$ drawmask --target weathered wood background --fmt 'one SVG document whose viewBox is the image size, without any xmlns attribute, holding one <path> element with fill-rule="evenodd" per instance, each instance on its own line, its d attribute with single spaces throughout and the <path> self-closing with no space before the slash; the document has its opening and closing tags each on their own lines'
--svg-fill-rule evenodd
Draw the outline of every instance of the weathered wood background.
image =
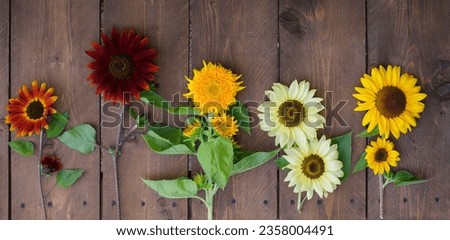
<svg viewBox="0 0 450 240">
<path fill-rule="evenodd" d="M 193 68 L 200 68 L 203 60 L 218 62 L 242 75 L 246 89 L 240 93 L 240 99 L 247 101 L 256 124 L 255 108 L 264 98 L 264 92 L 275 82 L 289 83 L 295 79 L 307 79 L 325 100 L 327 123 L 324 133 L 330 137 L 349 131 L 360 132 L 362 114 L 353 112 L 356 102 L 351 95 L 361 76 L 373 66 L 392 64 L 401 65 L 403 70 L 416 75 L 428 96 L 425 110 L 415 130 L 397 141 L 402 160 L 398 166 L 429 180 L 426 184 L 396 188 L 389 186 L 385 192 L 385 219 L 449 219 L 450 131 L 449 101 L 450 93 L 450 1 L 443 0 L 411 1 L 381 0 L 321 0 L 315 1 L 283 0 L 12 0 L 0 0 L 0 105 L 6 105 L 8 97 L 14 97 L 18 88 L 36 79 L 54 86 L 59 97 L 57 108 L 61 111 L 70 111 L 70 127 L 86 121 L 98 128 L 98 141 L 107 146 L 114 142 L 116 130 L 99 126 L 107 118 L 101 111 L 103 103 L 86 80 L 89 72 L 86 66 L 91 60 L 83 51 L 90 49 L 90 41 L 98 41 L 101 31 L 110 32 L 112 27 L 133 28 L 150 38 L 151 45 L 161 52 L 157 62 L 161 69 L 157 76 L 160 94 L 170 99 L 186 91 L 185 75 L 190 76 Z M 215 209 L 216 219 L 378 219 L 378 180 L 370 171 L 352 176 L 325 200 L 316 197 L 305 204 L 302 216 L 296 212 L 296 197 L 284 181 L 285 173 L 279 171 L 272 162 L 257 169 L 234 177 L 225 190 L 217 195 Z M 141 138 L 125 144 L 119 166 L 122 218 L 127 219 L 206 219 L 206 209 L 198 200 L 171 200 L 162 198 L 141 183 L 140 177 L 158 179 L 192 175 L 199 167 L 195 159 L 188 156 L 160 156 L 150 151 Z M 66 167 L 86 169 L 84 177 L 69 189 L 56 188 L 54 178 L 44 178 L 45 210 L 50 219 L 115 219 L 116 213 L 111 157 L 98 149 L 90 155 L 83 155 L 56 143 L 47 153 L 58 154 Z M 22 157 L 8 149 L 7 142 L 16 138 L 2 122 L 0 126 L 0 219 L 42 219 L 43 211 L 39 193 L 36 162 L 33 158 Z M 252 136 L 242 135 L 239 140 L 244 147 L 254 150 L 269 150 L 274 148 L 273 139 L 255 127 Z M 354 164 L 366 145 L 365 139 L 354 138 L 352 159 Z M 175 122 L 160 112 L 153 112 L 163 121 Z M 0 118 L 8 114 L 2 106 Z"/>
</svg>

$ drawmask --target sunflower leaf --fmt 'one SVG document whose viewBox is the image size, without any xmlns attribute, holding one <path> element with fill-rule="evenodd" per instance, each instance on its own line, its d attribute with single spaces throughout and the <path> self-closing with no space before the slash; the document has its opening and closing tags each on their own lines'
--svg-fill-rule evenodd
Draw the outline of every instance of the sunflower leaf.
<svg viewBox="0 0 450 240">
<path fill-rule="evenodd" d="M 230 177 L 233 166 L 233 148 L 232 143 L 230 140 L 220 137 L 218 137 L 210 141 L 201 143 L 198 149 L 197 154 L 198 159 L 203 170 L 209 179 L 213 180 L 220 188 L 224 189 Z"/>
<path fill-rule="evenodd" d="M 49 121 L 49 126 L 47 130 L 46 128 L 46 136 L 49 138 L 53 138 L 59 136 L 63 131 L 67 125 L 69 121 L 68 117 L 68 113 L 67 116 L 63 113 L 64 114 L 59 113 L 55 113 L 56 114 L 53 114 L 50 123 Z"/>
<path fill-rule="evenodd" d="M 356 163 L 352 172 L 352 174 L 359 172 L 367 168 L 368 167 L 367 160 L 365 158 L 367 154 L 366 152 L 363 152 L 360 157 L 357 163 Z"/>
<path fill-rule="evenodd" d="M 232 116 L 234 116 L 235 120 L 237 120 L 239 127 L 245 132 L 249 134 L 251 133 L 250 120 L 250 119 L 247 107 L 239 101 L 238 102 L 237 100 L 235 105 L 231 107 L 230 111 Z"/>
<path fill-rule="evenodd" d="M 84 169 L 65 169 L 58 171 L 58 172 L 56 176 L 56 184 L 61 187 L 66 188 L 70 187 L 71 186 L 83 175 L 84 171 Z"/>
<path fill-rule="evenodd" d="M 58 138 L 60 141 L 70 148 L 78 151 L 82 153 L 86 154 L 90 153 L 95 150 L 96 142 L 96 131 L 91 125 L 87 124 L 83 124 L 75 126 L 71 129 L 66 131 L 61 135 Z"/>
<path fill-rule="evenodd" d="M 350 174 L 351 168 L 351 164 L 352 142 L 352 133 L 351 131 L 347 133 L 340 136 L 335 137 L 331 139 L 331 144 L 338 144 L 338 151 L 339 155 L 338 160 L 339 160 L 343 163 L 343 167 L 342 170 L 344 173 L 343 177 L 340 178 L 341 183 L 342 182 L 346 180 Z"/>
<path fill-rule="evenodd" d="M 155 92 L 151 90 L 146 90 L 148 91 L 142 91 L 141 94 L 141 98 L 140 98 L 144 103 L 151 104 L 157 107 L 161 108 L 165 110 L 169 113 L 177 115 L 197 115 L 201 113 L 196 109 L 188 106 L 184 106 L 172 107 L 171 106 L 170 102 L 169 102 L 161 96 L 159 95 Z"/>
<path fill-rule="evenodd" d="M 411 173 L 405 170 L 401 170 L 394 174 L 393 181 L 396 187 L 397 186 L 403 186 L 417 184 L 426 182 L 429 180 L 424 179 L 420 179 L 416 177 Z"/>
<path fill-rule="evenodd" d="M 193 180 L 183 177 L 171 180 L 148 180 L 142 179 L 143 182 L 149 187 L 160 194 L 162 197 L 175 199 L 178 198 L 190 198 L 196 196 L 198 189 L 196 184 Z"/>
<path fill-rule="evenodd" d="M 290 163 L 283 157 L 281 157 L 277 159 L 276 158 L 275 162 L 278 168 L 282 170 L 285 170 L 285 167 Z"/>
<path fill-rule="evenodd" d="M 13 150 L 19 154 L 23 156 L 28 156 L 33 155 L 34 151 L 34 146 L 33 142 L 27 141 L 23 141 L 18 140 L 14 141 L 10 141 L 8 144 L 11 148 Z"/>
<path fill-rule="evenodd" d="M 150 148 L 154 151 L 160 154 L 174 155 L 177 154 L 195 154 L 194 146 L 194 142 L 185 141 L 182 135 L 181 129 L 168 126 L 164 125 L 155 124 L 150 126 L 149 131 L 143 136 L 145 141 Z"/>
<path fill-rule="evenodd" d="M 281 150 L 279 149 L 275 149 L 275 150 L 268 152 L 256 152 L 242 159 L 238 162 L 234 164 L 232 168 L 231 175 L 236 175 L 236 174 L 251 170 L 267 162 L 277 155 L 277 153 Z"/>
<path fill-rule="evenodd" d="M 367 138 L 369 138 L 375 136 L 379 134 L 379 131 L 378 126 L 374 126 L 376 127 L 372 130 L 373 131 L 367 132 L 367 129 L 366 129 L 363 131 L 357 134 L 358 137 Z"/>
</svg>

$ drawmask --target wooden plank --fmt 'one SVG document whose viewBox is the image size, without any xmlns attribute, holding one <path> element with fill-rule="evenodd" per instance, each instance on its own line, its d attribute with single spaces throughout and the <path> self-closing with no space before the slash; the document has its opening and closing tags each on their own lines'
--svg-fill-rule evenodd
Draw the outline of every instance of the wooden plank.
<svg viewBox="0 0 450 240">
<path fill-rule="evenodd" d="M 59 96 L 56 106 L 60 112 L 69 111 L 70 115 L 69 127 L 82 123 L 90 123 L 97 127 L 99 122 L 99 105 L 98 98 L 85 79 L 89 73 L 86 67 L 89 58 L 84 54 L 84 50 L 89 48 L 90 41 L 98 36 L 99 22 L 99 1 L 86 0 L 78 1 L 64 1 L 58 0 L 42 1 L 11 1 L 12 20 L 11 31 L 11 96 L 17 96 L 17 90 L 23 83 L 29 86 L 34 78 L 55 88 L 55 94 Z M 99 182 L 99 154 L 98 150 L 88 155 L 81 154 L 64 146 L 57 141 L 53 141 L 53 147 L 46 150 L 44 154 L 55 155 L 61 158 L 65 168 L 85 168 L 85 175 L 74 185 L 68 189 L 63 189 L 55 186 L 55 177 L 43 178 L 44 192 L 49 192 L 45 202 L 49 219 L 99 219 Z M 11 156 L 11 186 L 12 190 L 11 203 L 12 219 L 40 219 L 44 217 L 39 192 L 37 170 L 37 159 L 32 157 L 22 157 L 14 153 Z M 30 138 L 37 144 L 37 136 Z"/>
<path fill-rule="evenodd" d="M 385 190 L 384 213 L 384 219 L 450 219 L 448 177 L 450 170 L 448 159 L 450 152 L 448 145 L 450 138 L 450 117 L 448 111 L 450 104 L 448 100 L 450 96 L 450 50 L 448 24 L 450 20 L 450 3 L 446 1 L 369 1 L 368 3 L 368 46 L 369 68 L 380 65 L 394 64 L 402 66 L 402 72 L 407 72 L 416 76 L 423 90 L 428 96 L 425 102 L 425 110 L 418 121 L 418 126 L 410 133 L 401 136 L 396 145 L 402 159 L 396 169 L 405 169 L 420 177 L 430 179 L 426 184 L 407 186 L 397 188 L 389 185 Z M 375 219 L 379 218 L 379 204 L 378 178 L 369 173 L 368 198 L 368 219 Z"/>
<path fill-rule="evenodd" d="M 145 1 L 146 0 L 130 1 L 124 0 L 122 1 L 105 1 L 103 11 L 103 23 L 104 31 L 110 33 L 113 26 L 120 28 L 133 28 L 150 39 L 150 46 L 157 49 L 160 54 L 156 62 L 160 69 L 155 78 L 159 84 L 158 93 L 168 99 L 179 100 L 175 97 L 176 93 L 184 91 L 185 87 L 184 77 L 187 73 L 189 30 L 189 0 L 168 0 Z M 187 200 L 183 199 L 177 200 L 163 198 L 143 184 L 140 178 L 153 179 L 169 179 L 188 175 L 187 156 L 162 156 L 151 151 L 140 136 L 136 140 L 124 145 L 122 157 L 119 161 L 119 185 L 120 189 L 122 214 L 122 219 L 187 219 Z M 105 151 L 103 157 L 103 209 L 102 219 L 116 219 L 116 210 L 113 204 L 115 197 L 113 171 L 111 159 Z M 102 140 L 104 145 L 108 146 L 113 144 L 116 138 L 116 129 L 102 128 Z M 171 122 L 174 120 L 158 109 L 149 111 L 150 115 L 155 114 L 153 121 Z M 134 107 L 138 103 L 133 103 Z"/>
<path fill-rule="evenodd" d="M 9 11 L 9 1 L 1 1 L 0 4 L 0 103 L 5 104 L 8 102 L 9 88 L 9 24 L 10 20 Z M 2 193 L 0 197 L 0 220 L 9 219 L 9 157 L 8 150 L 9 128 L 2 120 L 0 126 L 0 192 Z M 5 108 L 1 108 L 0 113 L 0 119 L 3 119 L 8 113 Z"/>
<path fill-rule="evenodd" d="M 310 81 L 312 87 L 318 89 L 317 95 L 325 99 L 327 125 L 324 132 L 328 138 L 352 131 L 356 133 L 362 130 L 360 122 L 362 115 L 352 111 L 356 104 L 352 99 L 353 87 L 359 83 L 359 77 L 365 70 L 365 6 L 364 1 L 334 1 L 330 0 L 310 1 L 280 0 L 280 19 L 279 20 L 280 34 L 280 82 L 289 85 L 294 79 Z M 280 186 L 280 219 L 365 219 L 365 178 L 364 174 L 352 176 L 332 194 L 325 199 L 321 200 L 316 196 L 305 204 L 300 216 L 296 210 L 297 195 L 293 193 L 293 188 L 288 188 L 284 180 L 286 173 L 280 172 L 279 182 Z M 353 138 L 353 148 L 352 161 L 356 162 L 365 144 L 365 139 Z"/>
<path fill-rule="evenodd" d="M 270 150 L 275 148 L 273 140 L 268 138 L 257 126 L 258 120 L 256 113 L 256 106 L 264 100 L 264 91 L 270 88 L 273 82 L 277 81 L 278 77 L 277 24 L 277 1 L 232 1 L 220 0 L 214 1 L 205 0 L 191 2 L 192 19 L 192 43 L 191 62 L 192 68 L 198 69 L 202 67 L 202 60 L 217 62 L 241 75 L 246 87 L 237 97 L 246 103 L 250 108 L 253 128 L 251 136 L 241 133 L 238 141 L 244 149 L 255 150 Z M 215 199 L 215 219 L 275 219 L 277 215 L 277 170 L 272 162 L 249 172 L 232 177 L 224 192 L 219 191 Z M 206 208 L 197 200 L 192 200 L 191 217 L 195 219 L 206 219 Z M 193 172 L 199 171 L 198 161 L 193 160 Z"/>
</svg>

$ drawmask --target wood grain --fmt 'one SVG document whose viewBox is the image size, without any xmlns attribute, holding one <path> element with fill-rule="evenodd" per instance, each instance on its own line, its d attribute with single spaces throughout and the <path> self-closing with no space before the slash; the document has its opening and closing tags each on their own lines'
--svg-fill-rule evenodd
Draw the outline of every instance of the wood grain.
<svg viewBox="0 0 450 240">
<path fill-rule="evenodd" d="M 97 1 L 86 0 L 80 1 L 68 1 L 55 0 L 51 1 L 11 1 L 11 92 L 13 96 L 17 95 L 17 90 L 23 83 L 29 86 L 34 78 L 55 88 L 55 94 L 59 96 L 56 106 L 60 112 L 69 111 L 70 117 L 69 128 L 81 123 L 89 123 L 97 127 L 99 120 L 98 98 L 85 80 L 88 74 L 86 66 L 88 58 L 83 51 L 89 47 L 90 40 L 98 36 L 98 19 L 99 5 Z M 43 178 L 44 192 L 49 192 L 45 202 L 48 219 L 99 219 L 100 196 L 99 189 L 99 151 L 87 155 L 83 155 L 66 147 L 55 140 L 52 148 L 46 149 L 44 155 L 55 155 L 62 159 L 64 168 L 85 168 L 85 175 L 74 185 L 68 189 L 63 189 L 55 186 L 55 177 Z M 12 219 L 43 219 L 43 209 L 41 203 L 38 184 L 38 160 L 34 157 L 22 157 L 15 153 L 11 154 L 11 209 Z M 37 147 L 37 136 L 31 138 Z"/>
<path fill-rule="evenodd" d="M 398 167 L 393 170 L 403 169 L 407 170 L 419 177 L 429 179 L 428 183 L 402 187 L 388 186 L 385 190 L 384 219 L 450 219 L 450 198 L 448 185 L 449 181 L 450 166 L 449 161 L 450 149 L 448 145 L 450 137 L 450 117 L 448 112 L 450 93 L 450 33 L 447 29 L 450 21 L 450 5 L 448 1 L 369 1 L 368 3 L 368 69 L 375 66 L 393 64 L 402 66 L 402 72 L 407 72 L 416 76 L 423 90 L 428 96 L 425 101 L 425 110 L 418 121 L 418 126 L 410 133 L 401 136 L 397 142 L 396 147 L 400 154 L 401 160 Z M 369 172 L 368 199 L 368 219 L 377 219 L 379 210 L 378 200 L 379 196 L 377 177 Z"/>
<path fill-rule="evenodd" d="M 352 98 L 353 86 L 359 84 L 359 78 L 365 69 L 365 5 L 363 1 L 335 1 L 329 0 L 309 1 L 281 0 L 279 17 L 280 35 L 280 81 L 288 86 L 294 79 L 310 81 L 312 87 L 318 89 L 317 95 L 325 99 L 323 103 L 326 107 L 325 113 L 327 120 L 327 125 L 324 133 L 329 138 L 351 131 L 356 133 L 362 130 L 360 122 L 361 115 L 353 112 L 355 103 Z M 281 171 L 279 180 L 280 188 L 279 219 L 365 219 L 365 178 L 364 174 L 352 176 L 332 194 L 325 199 L 321 200 L 316 196 L 305 204 L 300 216 L 296 210 L 297 202 L 297 197 L 284 181 L 286 173 Z M 353 149 L 352 160 L 354 164 L 365 147 L 365 139 L 353 138 Z"/>
<path fill-rule="evenodd" d="M 202 60 L 215 62 L 232 69 L 234 73 L 242 74 L 242 79 L 246 88 L 238 94 L 238 98 L 246 103 L 250 108 L 252 120 L 252 135 L 250 136 L 242 132 L 238 140 L 244 149 L 255 150 L 270 150 L 275 148 L 273 140 L 266 137 L 266 134 L 257 127 L 258 119 L 256 115 L 256 108 L 264 99 L 264 91 L 278 80 L 277 21 L 277 1 L 229 1 L 221 0 L 213 1 L 191 1 L 192 19 L 192 39 L 191 62 L 192 68 L 198 69 L 202 67 Z M 219 191 L 215 199 L 215 219 L 275 219 L 277 215 L 277 171 L 274 163 L 269 163 L 249 172 L 234 176 L 227 185 L 225 191 Z M 193 199 L 191 209 L 192 219 L 206 219 L 206 208 L 198 201 Z M 200 169 L 196 160 L 192 158 L 193 172 L 199 171 Z"/>
<path fill-rule="evenodd" d="M 0 220 L 9 219 L 9 154 L 8 150 L 9 128 L 4 122 L 3 119 L 8 113 L 6 109 L 3 106 L 0 111 L 0 184 Z M 0 105 L 6 105 L 8 101 L 9 91 L 9 19 L 9 1 L 1 1 L 0 4 Z"/>
<path fill-rule="evenodd" d="M 133 28 L 150 38 L 150 46 L 157 49 L 160 55 L 155 63 L 162 69 L 156 75 L 156 80 L 159 84 L 158 93 L 170 101 L 179 102 L 179 92 L 183 93 L 185 86 L 184 76 L 187 75 L 189 27 L 189 0 L 163 0 L 147 1 L 143 0 L 131 1 L 124 0 L 122 1 L 105 1 L 103 11 L 103 28 L 109 34 L 112 27 L 127 28 Z M 119 162 L 120 196 L 123 219 L 187 219 L 187 199 L 176 200 L 163 198 L 149 188 L 140 179 L 170 179 L 182 176 L 187 176 L 188 170 L 187 155 L 165 156 L 152 152 L 140 136 L 135 141 L 124 144 L 123 153 Z M 114 219 L 116 215 L 112 201 L 114 201 L 113 173 L 112 169 L 111 158 L 107 153 L 103 153 L 103 219 Z M 158 109 L 147 109 L 152 121 L 160 121 L 173 124 L 181 122 Z M 115 141 L 117 131 L 114 129 L 102 128 L 102 140 L 104 145 L 109 146 Z M 138 106 L 135 102 L 132 106 Z"/>
</svg>

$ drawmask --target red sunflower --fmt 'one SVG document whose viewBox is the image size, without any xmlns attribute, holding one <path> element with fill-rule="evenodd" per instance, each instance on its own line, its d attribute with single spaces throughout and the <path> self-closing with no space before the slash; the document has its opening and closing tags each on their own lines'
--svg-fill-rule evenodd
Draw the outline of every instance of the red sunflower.
<svg viewBox="0 0 450 240">
<path fill-rule="evenodd" d="M 126 103 L 130 101 L 130 94 L 139 100 L 140 92 L 144 90 L 149 90 L 149 83 L 155 79 L 154 74 L 160 69 L 152 62 L 157 56 L 157 50 L 148 47 L 149 39 L 136 33 L 132 30 L 125 30 L 119 33 L 113 27 L 111 37 L 103 33 L 102 38 L 104 46 L 97 42 L 92 42 L 93 49 L 85 52 L 95 60 L 87 66 L 94 71 L 89 75 L 88 79 L 92 84 L 97 85 L 96 94 L 103 93 L 104 100 L 116 102 Z"/>
<path fill-rule="evenodd" d="M 36 80 L 32 82 L 31 92 L 26 85 L 22 85 L 21 89 L 18 90 L 19 97 L 10 99 L 6 109 L 10 112 L 5 118 L 5 123 L 10 124 L 10 131 L 17 130 L 17 136 L 33 135 L 33 132 L 39 135 L 42 128 L 48 128 L 47 116 L 57 112 L 51 105 L 57 100 L 58 96 L 52 96 L 54 89 L 52 88 L 46 89 L 46 84 L 42 83 L 39 89 L 38 82 L 37 82 Z"/>
<path fill-rule="evenodd" d="M 57 157 L 52 157 L 46 156 L 42 158 L 40 164 L 41 175 L 46 176 L 50 176 L 51 174 L 56 172 L 62 169 L 63 167 L 62 163 L 61 162 Z"/>
</svg>

